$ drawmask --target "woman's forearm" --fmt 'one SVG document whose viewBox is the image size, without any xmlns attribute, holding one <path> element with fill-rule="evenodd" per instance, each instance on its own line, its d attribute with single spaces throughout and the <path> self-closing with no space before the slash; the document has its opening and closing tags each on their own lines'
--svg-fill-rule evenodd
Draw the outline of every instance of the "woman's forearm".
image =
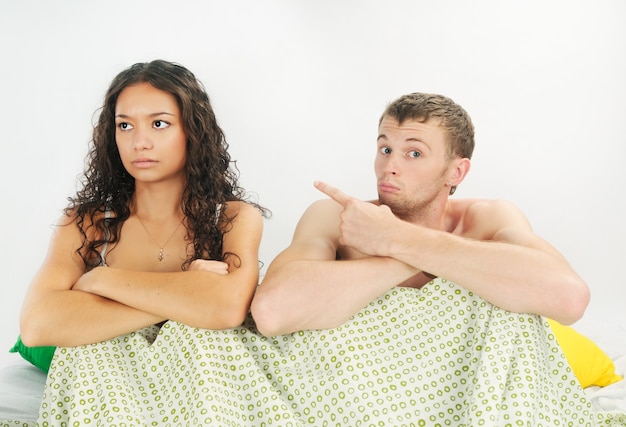
<svg viewBox="0 0 626 427">
<path fill-rule="evenodd" d="M 119 303 L 99 296 L 76 290 L 51 291 L 36 301 L 31 301 L 23 308 L 20 321 L 20 332 L 24 343 L 29 346 L 41 346 L 45 345 L 60 346 L 74 346 L 98 342 L 134 331 L 166 319 Z"/>
<path fill-rule="evenodd" d="M 107 267 L 94 269 L 79 281 L 77 288 L 118 302 L 142 311 L 154 313 L 162 317 L 204 329 L 223 329 L 240 325 L 248 311 L 250 302 L 258 280 L 258 273 L 247 268 L 240 268 L 228 274 L 219 274 L 203 270 L 179 272 L 143 272 L 122 270 Z"/>
</svg>

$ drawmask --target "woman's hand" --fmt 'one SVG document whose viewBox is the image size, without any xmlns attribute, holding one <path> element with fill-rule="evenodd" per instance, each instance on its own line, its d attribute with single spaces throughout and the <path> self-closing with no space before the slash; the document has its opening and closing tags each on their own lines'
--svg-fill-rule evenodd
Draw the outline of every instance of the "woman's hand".
<svg viewBox="0 0 626 427">
<path fill-rule="evenodd" d="M 94 286 L 98 280 L 103 280 L 103 274 L 106 274 L 105 269 L 108 267 L 96 267 L 80 277 L 73 286 L 72 289 L 91 293 L 97 293 Z M 192 261 L 187 271 L 208 271 L 222 275 L 226 275 L 229 273 L 228 269 L 229 267 L 227 263 L 219 261 L 211 260 L 197 259 Z"/>
<path fill-rule="evenodd" d="M 86 292 L 93 293 L 92 285 L 96 283 L 100 274 L 101 270 L 107 267 L 97 267 L 84 274 L 74 283 L 71 290 L 76 290 Z"/>
<path fill-rule="evenodd" d="M 200 270 L 209 271 L 222 275 L 227 275 L 229 271 L 228 270 L 229 267 L 227 263 L 219 261 L 212 260 L 196 259 L 189 264 L 188 270 L 191 271 L 195 270 L 198 271 Z"/>
</svg>

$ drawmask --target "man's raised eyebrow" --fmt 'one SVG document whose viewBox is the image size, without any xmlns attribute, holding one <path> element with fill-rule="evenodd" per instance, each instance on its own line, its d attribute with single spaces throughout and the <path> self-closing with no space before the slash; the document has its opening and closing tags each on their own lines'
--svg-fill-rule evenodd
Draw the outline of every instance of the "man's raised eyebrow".
<svg viewBox="0 0 626 427">
<path fill-rule="evenodd" d="M 416 142 L 425 143 L 422 139 L 414 137 L 409 137 L 405 139 L 405 142 Z"/>
<path fill-rule="evenodd" d="M 423 144 L 429 148 L 430 148 L 430 145 L 421 139 L 414 137 L 409 137 L 404 140 L 405 143 L 411 143 L 415 142 Z M 379 134 L 377 141 L 384 140 L 388 140 L 387 136 L 384 134 Z"/>
<path fill-rule="evenodd" d="M 422 144 L 428 148 L 429 149 L 431 149 L 431 147 L 428 143 L 421 139 L 416 137 L 407 137 L 404 142 L 407 143 L 412 143 L 416 142 Z"/>
</svg>

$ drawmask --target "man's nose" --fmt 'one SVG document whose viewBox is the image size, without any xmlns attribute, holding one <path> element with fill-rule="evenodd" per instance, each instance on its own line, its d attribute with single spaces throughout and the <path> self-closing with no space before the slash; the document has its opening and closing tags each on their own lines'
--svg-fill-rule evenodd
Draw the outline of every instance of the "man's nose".
<svg viewBox="0 0 626 427">
<path fill-rule="evenodd" d="M 395 155 L 391 154 L 386 159 L 384 166 L 383 171 L 387 174 L 397 175 L 399 171 L 398 166 L 398 161 Z"/>
</svg>

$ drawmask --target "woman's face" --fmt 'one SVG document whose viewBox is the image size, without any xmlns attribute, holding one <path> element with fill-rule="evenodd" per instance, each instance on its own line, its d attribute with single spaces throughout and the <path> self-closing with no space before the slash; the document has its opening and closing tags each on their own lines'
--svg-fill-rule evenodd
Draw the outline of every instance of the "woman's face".
<svg viewBox="0 0 626 427">
<path fill-rule="evenodd" d="M 181 113 L 175 98 L 169 93 L 156 88 L 148 83 L 139 83 L 125 87 L 118 97 L 115 109 L 116 137 L 116 142 L 124 167 L 135 179 L 137 185 L 141 182 L 152 183 L 182 179 L 184 166 L 186 162 L 186 137 L 183 127 Z"/>
</svg>

